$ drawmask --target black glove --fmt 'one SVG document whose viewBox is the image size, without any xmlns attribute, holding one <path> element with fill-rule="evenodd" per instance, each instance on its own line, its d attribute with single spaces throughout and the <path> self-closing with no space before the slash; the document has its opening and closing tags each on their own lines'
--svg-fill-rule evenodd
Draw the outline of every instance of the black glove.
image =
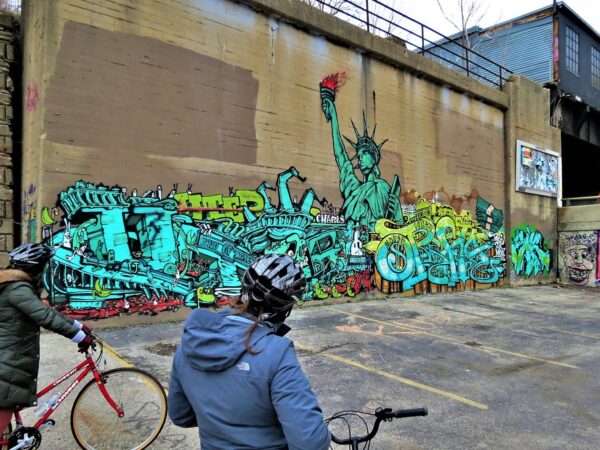
<svg viewBox="0 0 600 450">
<path fill-rule="evenodd" d="M 86 335 L 82 341 L 78 343 L 79 352 L 84 353 L 88 352 L 88 351 L 90 347 L 94 343 L 94 339 L 91 335 Z"/>
</svg>

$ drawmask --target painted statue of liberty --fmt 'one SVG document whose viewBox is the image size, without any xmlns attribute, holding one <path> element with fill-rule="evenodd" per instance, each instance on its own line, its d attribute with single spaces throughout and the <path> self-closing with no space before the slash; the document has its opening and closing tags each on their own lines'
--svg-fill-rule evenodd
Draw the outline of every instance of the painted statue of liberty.
<svg viewBox="0 0 600 450">
<path fill-rule="evenodd" d="M 347 142 L 355 149 L 356 153 L 352 158 L 349 157 L 341 134 L 335 103 L 336 92 L 345 74 L 337 74 L 326 77 L 320 84 L 320 92 L 323 112 L 327 121 L 331 123 L 334 156 L 340 172 L 340 189 L 343 199 L 342 211 L 347 221 L 352 221 L 356 224 L 368 226 L 370 230 L 379 218 L 388 218 L 399 223 L 403 222 L 400 199 L 401 187 L 397 174 L 391 186 L 384 180 L 380 176 L 379 164 L 381 155 L 381 149 L 387 139 L 379 144 L 375 143 L 375 127 L 370 137 L 368 130 L 365 116 L 363 111 L 363 126 L 364 130 L 362 135 L 351 120 L 356 137 L 356 142 L 344 136 Z M 361 181 L 355 173 L 355 169 L 359 169 L 362 175 Z M 359 160 L 355 167 L 351 162 L 355 160 Z"/>
</svg>

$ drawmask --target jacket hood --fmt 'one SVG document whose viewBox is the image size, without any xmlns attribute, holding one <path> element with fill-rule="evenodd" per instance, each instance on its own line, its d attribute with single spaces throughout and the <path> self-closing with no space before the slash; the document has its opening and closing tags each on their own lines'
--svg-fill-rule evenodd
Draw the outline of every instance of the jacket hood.
<svg viewBox="0 0 600 450">
<path fill-rule="evenodd" d="M 254 323 L 252 319 L 241 315 L 236 315 L 234 310 L 227 308 L 216 313 L 201 309 L 194 310 L 189 316 L 185 325 L 181 343 L 182 352 L 192 366 L 199 370 L 206 371 L 222 371 L 234 365 L 246 351 L 245 343 L 248 330 Z M 253 332 L 250 342 L 252 348 L 258 350 L 256 344 L 267 335 L 273 333 L 273 329 L 269 324 L 263 323 Z"/>
<path fill-rule="evenodd" d="M 7 269 L 5 270 L 0 270 L 0 284 L 15 281 L 21 281 L 32 282 L 32 278 L 25 272 L 17 269 Z"/>
</svg>

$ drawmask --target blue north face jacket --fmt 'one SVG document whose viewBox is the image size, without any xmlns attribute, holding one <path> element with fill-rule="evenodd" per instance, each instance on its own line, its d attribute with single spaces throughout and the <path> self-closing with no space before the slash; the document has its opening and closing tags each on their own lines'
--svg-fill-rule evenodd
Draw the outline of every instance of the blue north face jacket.
<svg viewBox="0 0 600 450">
<path fill-rule="evenodd" d="M 186 322 L 181 343 L 174 357 L 169 388 L 168 403 L 169 416 L 176 425 L 183 427 L 199 427 L 202 450 L 242 449 L 281 450 L 327 450 L 331 438 L 316 397 L 300 365 L 291 341 L 273 334 L 275 330 L 268 324 L 262 324 L 253 332 L 250 348 L 261 353 L 253 355 L 245 350 L 246 333 L 254 322 L 228 308 L 217 313 L 199 309 L 192 312 Z"/>
</svg>

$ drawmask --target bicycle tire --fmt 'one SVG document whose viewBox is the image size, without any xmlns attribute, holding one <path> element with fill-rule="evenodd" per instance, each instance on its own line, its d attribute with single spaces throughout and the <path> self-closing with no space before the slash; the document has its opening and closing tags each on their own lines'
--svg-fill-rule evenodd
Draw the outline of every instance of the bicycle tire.
<svg viewBox="0 0 600 450">
<path fill-rule="evenodd" d="M 158 436 L 164 426 L 167 415 L 167 402 L 165 390 L 157 379 L 147 372 L 134 368 L 116 368 L 100 374 L 110 396 L 123 411 L 125 417 L 119 418 L 99 389 L 96 380 L 90 380 L 81 390 L 74 401 L 71 413 L 71 430 L 78 445 L 83 449 L 106 450 L 141 450 L 147 448 Z M 146 417 L 141 417 L 139 413 L 145 413 Z M 131 425 L 131 430 L 124 429 Z M 146 438 L 141 434 L 147 434 Z"/>
</svg>

